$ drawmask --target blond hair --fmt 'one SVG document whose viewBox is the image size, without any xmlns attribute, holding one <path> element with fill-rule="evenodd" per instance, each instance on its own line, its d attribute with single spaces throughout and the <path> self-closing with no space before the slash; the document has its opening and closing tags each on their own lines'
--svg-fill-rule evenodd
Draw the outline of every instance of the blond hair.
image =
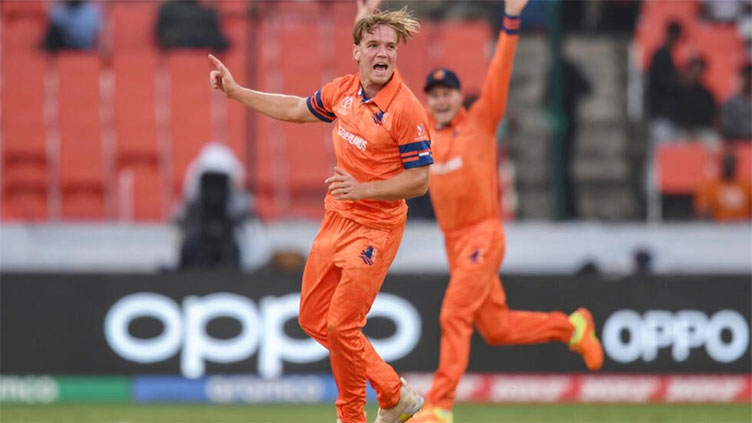
<svg viewBox="0 0 752 423">
<path fill-rule="evenodd" d="M 359 45 L 365 33 L 371 33 L 378 25 L 387 25 L 394 29 L 398 38 L 398 42 L 406 43 L 411 38 L 419 31 L 420 25 L 406 6 L 401 9 L 396 11 L 384 11 L 378 10 L 371 14 L 359 20 L 355 25 L 353 31 L 353 38 L 354 44 Z"/>
</svg>

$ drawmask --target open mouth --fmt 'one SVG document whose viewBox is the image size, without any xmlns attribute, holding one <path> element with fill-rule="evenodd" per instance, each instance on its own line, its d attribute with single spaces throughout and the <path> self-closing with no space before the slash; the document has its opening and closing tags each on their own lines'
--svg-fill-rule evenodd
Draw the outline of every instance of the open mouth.
<svg viewBox="0 0 752 423">
<path fill-rule="evenodd" d="M 378 63 L 373 66 L 373 69 L 378 72 L 386 72 L 388 68 L 389 67 L 385 64 Z"/>
</svg>

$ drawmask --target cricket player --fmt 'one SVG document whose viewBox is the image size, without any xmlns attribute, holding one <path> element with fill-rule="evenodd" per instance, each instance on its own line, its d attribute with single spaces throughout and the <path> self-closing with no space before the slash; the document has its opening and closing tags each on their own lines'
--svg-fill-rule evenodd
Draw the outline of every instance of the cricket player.
<svg viewBox="0 0 752 423">
<path fill-rule="evenodd" d="M 430 193 L 438 223 L 444 235 L 451 276 L 442 305 L 440 321 L 442 331 L 439 366 L 422 410 L 409 422 L 418 423 L 451 423 L 453 419 L 452 408 L 457 386 L 467 367 L 470 351 L 470 342 L 474 324 L 489 345 L 529 344 L 556 341 L 568 343 L 571 349 L 582 355 L 589 370 L 598 370 L 603 364 L 603 348 L 595 336 L 595 329 L 591 313 L 582 307 L 569 316 L 561 312 L 548 313 L 510 310 L 506 304 L 504 291 L 498 273 L 505 252 L 505 239 L 499 213 L 497 170 L 496 129 L 505 111 L 520 23 L 519 15 L 529 0 L 505 0 L 505 14 L 496 49 L 479 98 L 468 110 L 464 109 L 459 77 L 449 69 L 437 69 L 428 75 L 424 89 L 427 95 L 434 164 L 431 168 Z M 370 0 L 360 6 L 359 15 L 370 13 L 365 8 L 378 8 L 380 0 Z"/>
<path fill-rule="evenodd" d="M 396 68 L 398 44 L 411 38 L 419 29 L 419 24 L 406 9 L 397 11 L 378 11 L 358 21 L 353 30 L 353 57 L 360 72 L 335 79 L 307 98 L 261 92 L 242 87 L 235 83 L 228 69 L 214 56 L 208 56 L 217 69 L 210 72 L 210 86 L 251 109 L 276 119 L 291 122 L 335 122 L 332 133 L 337 163 L 333 175 L 324 181 L 329 186 L 325 201 L 326 213 L 309 255 L 303 276 L 299 320 L 303 330 L 328 349 L 333 375 L 338 388 L 337 411 L 338 423 L 366 423 L 364 411 L 367 377 L 378 394 L 379 410 L 376 423 L 404 422 L 421 408 L 423 400 L 400 379 L 392 367 L 385 363 L 362 333 L 366 318 L 401 242 L 407 209 L 404 199 L 426 194 L 429 176 L 428 165 L 433 164 L 426 112 L 421 104 L 403 82 Z"/>
</svg>

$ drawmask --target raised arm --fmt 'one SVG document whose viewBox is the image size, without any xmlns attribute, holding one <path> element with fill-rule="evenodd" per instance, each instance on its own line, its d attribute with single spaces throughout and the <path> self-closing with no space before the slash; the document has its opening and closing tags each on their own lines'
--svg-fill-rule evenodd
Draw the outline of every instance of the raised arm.
<svg viewBox="0 0 752 423">
<path fill-rule="evenodd" d="M 382 0 L 356 0 L 357 7 L 357 11 L 355 19 L 355 23 L 372 13 L 379 9 Z"/>
<path fill-rule="evenodd" d="M 311 122 L 320 122 L 320 120 L 310 112 L 306 104 L 306 98 L 289 95 L 266 93 L 245 88 L 236 83 L 228 69 L 217 58 L 210 54 L 209 59 L 217 69 L 210 71 L 210 83 L 213 88 L 223 93 L 226 97 L 238 101 L 249 108 L 272 118 L 284 121 L 300 123 Z"/>
<path fill-rule="evenodd" d="M 504 21 L 499 36 L 495 52 L 488 70 L 480 96 L 473 107 L 473 113 L 480 117 L 480 124 L 485 125 L 489 131 L 494 131 L 506 111 L 508 92 L 512 71 L 515 52 L 518 40 L 519 16 L 529 0 L 506 0 Z"/>
</svg>

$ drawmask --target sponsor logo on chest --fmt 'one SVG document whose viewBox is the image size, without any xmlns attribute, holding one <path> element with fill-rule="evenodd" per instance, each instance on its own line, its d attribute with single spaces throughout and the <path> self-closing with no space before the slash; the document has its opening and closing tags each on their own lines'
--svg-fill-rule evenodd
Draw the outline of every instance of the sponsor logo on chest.
<svg viewBox="0 0 752 423">
<path fill-rule="evenodd" d="M 368 141 L 346 130 L 340 125 L 338 125 L 338 135 L 343 139 L 360 150 L 365 151 L 368 145 Z"/>
</svg>

